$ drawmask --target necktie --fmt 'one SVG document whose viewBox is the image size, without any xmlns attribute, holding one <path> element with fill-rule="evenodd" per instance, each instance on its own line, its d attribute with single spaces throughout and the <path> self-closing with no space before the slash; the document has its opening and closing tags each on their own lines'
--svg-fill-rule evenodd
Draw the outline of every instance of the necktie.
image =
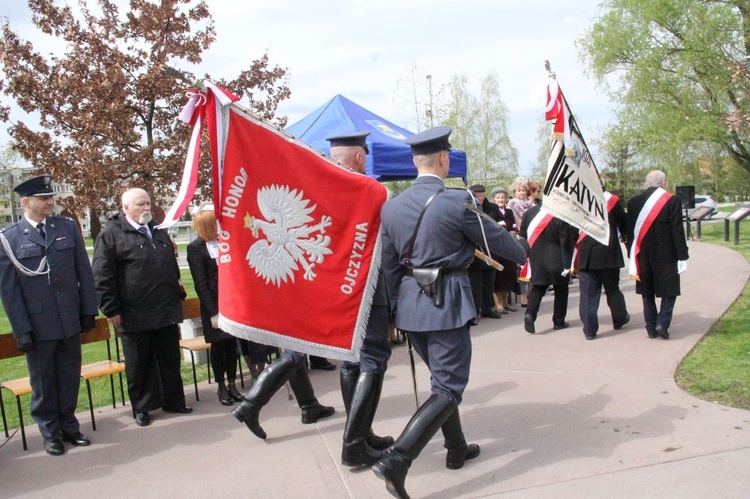
<svg viewBox="0 0 750 499">
<path fill-rule="evenodd" d="M 37 229 L 42 238 L 46 240 L 46 235 L 44 229 L 44 224 L 42 223 L 38 223 L 36 226 Z"/>
<path fill-rule="evenodd" d="M 151 237 L 146 227 L 142 225 L 137 230 L 142 234 L 148 238 L 150 241 L 151 239 Z"/>
</svg>

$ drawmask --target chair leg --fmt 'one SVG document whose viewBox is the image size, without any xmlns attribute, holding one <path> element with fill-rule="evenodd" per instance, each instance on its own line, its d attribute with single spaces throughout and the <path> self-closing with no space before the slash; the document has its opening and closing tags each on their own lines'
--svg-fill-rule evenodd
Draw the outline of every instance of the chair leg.
<svg viewBox="0 0 750 499">
<path fill-rule="evenodd" d="M 122 376 L 122 372 L 119 373 L 119 377 L 121 394 L 122 405 L 125 406 L 124 393 L 124 389 Z"/>
<path fill-rule="evenodd" d="M 20 396 L 16 395 L 16 399 L 19 417 L 19 420 L 22 438 L 23 449 L 24 451 L 28 450 L 26 439 L 24 423 L 23 418 L 23 414 L 21 406 Z"/>
<path fill-rule="evenodd" d="M 112 400 L 113 404 L 113 408 L 116 408 L 116 399 L 114 387 L 114 380 L 113 375 L 109 374 L 110 383 Z"/>
<path fill-rule="evenodd" d="M 238 370 L 241 383 L 241 388 L 243 389 L 245 388 L 244 381 L 244 377 L 242 365 L 242 356 L 238 354 L 238 363 L 237 361 L 238 366 Z"/>
<path fill-rule="evenodd" d="M 209 348 L 207 351 L 206 349 L 207 355 L 207 364 L 206 362 L 207 368 L 207 372 L 208 384 L 211 384 L 211 369 L 210 371 L 211 363 L 211 353 Z"/>
<path fill-rule="evenodd" d="M 87 392 L 89 405 L 93 431 L 96 431 L 96 427 L 95 420 L 92 396 L 90 385 L 90 381 L 87 379 L 85 379 L 86 383 Z"/>
<path fill-rule="evenodd" d="M 5 438 L 7 439 L 9 438 L 9 434 L 7 424 L 6 416 L 5 412 L 4 403 L 2 396 L 2 392 L 0 389 L 0 411 L 2 414 L 2 419 L 4 428 Z"/>
<path fill-rule="evenodd" d="M 195 363 L 194 354 L 192 350 L 189 350 L 191 357 L 192 370 L 194 382 L 194 387 L 195 391 L 196 401 L 199 401 L 199 398 L 197 382 L 197 377 Z"/>
</svg>

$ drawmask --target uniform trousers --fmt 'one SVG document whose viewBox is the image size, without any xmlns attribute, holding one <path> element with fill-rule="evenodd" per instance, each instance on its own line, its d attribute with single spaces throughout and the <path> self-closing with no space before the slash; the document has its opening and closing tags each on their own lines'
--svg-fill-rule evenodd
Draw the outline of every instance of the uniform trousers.
<svg viewBox="0 0 750 499">
<path fill-rule="evenodd" d="M 389 343 L 388 312 L 388 306 L 372 306 L 368 324 L 360 351 L 360 362 L 343 362 L 341 368 L 341 372 L 345 374 L 355 371 L 366 372 L 374 372 L 380 375 L 384 375 L 387 368 L 387 363 L 391 355 L 391 348 Z"/>
<path fill-rule="evenodd" d="M 590 269 L 588 270 L 580 270 L 579 275 L 580 298 L 579 305 L 579 314 L 583 324 L 583 331 L 586 336 L 594 336 L 598 331 L 599 326 L 598 319 L 598 311 L 602 287 L 604 288 L 608 306 L 611 312 L 614 327 L 620 327 L 625 321 L 627 317 L 627 310 L 624 296 L 619 287 L 620 269 Z"/>
<path fill-rule="evenodd" d="M 642 298 L 646 330 L 653 335 L 657 326 L 661 326 L 668 329 L 670 327 L 674 308 L 677 296 L 663 297 L 661 299 L 660 309 L 657 312 L 656 297 L 652 294 L 643 294 Z"/>
<path fill-rule="evenodd" d="M 469 330 L 469 323 L 458 328 L 439 331 L 416 332 L 412 331 L 407 332 L 414 349 L 429 369 L 431 376 L 431 393 L 449 398 L 457 405 L 461 403 L 463 393 L 469 381 L 472 351 L 472 345 Z"/>
<path fill-rule="evenodd" d="M 180 369 L 179 329 L 177 323 L 156 329 L 140 331 L 120 332 L 125 360 L 129 395 L 134 413 L 140 413 L 155 410 L 160 407 L 166 410 L 177 410 L 186 406 Z"/>
<path fill-rule="evenodd" d="M 79 423 L 75 416 L 80 385 L 81 363 L 81 336 L 77 334 L 66 339 L 46 341 L 34 341 L 34 349 L 26 354 L 26 358 L 32 390 L 30 409 L 31 415 L 38 425 L 42 437 L 47 441 L 61 438 L 61 432 L 72 434 L 79 432 Z"/>
<path fill-rule="evenodd" d="M 567 310 L 569 291 L 569 283 L 563 284 L 553 284 L 554 295 L 553 314 L 553 325 L 560 325 L 565 321 Z M 542 299 L 546 293 L 548 285 L 532 285 L 528 295 L 527 314 L 531 315 L 532 318 L 535 322 L 541 303 Z"/>
</svg>

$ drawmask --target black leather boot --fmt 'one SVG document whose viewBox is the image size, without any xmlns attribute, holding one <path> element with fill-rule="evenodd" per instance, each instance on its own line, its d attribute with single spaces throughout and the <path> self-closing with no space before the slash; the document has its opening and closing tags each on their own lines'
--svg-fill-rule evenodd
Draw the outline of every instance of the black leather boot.
<svg viewBox="0 0 750 499">
<path fill-rule="evenodd" d="M 245 397 L 243 402 L 232 411 L 232 415 L 239 421 L 245 423 L 249 430 L 259 438 L 266 439 L 266 434 L 259 423 L 259 413 L 262 407 L 266 405 L 274 394 L 298 371 L 305 371 L 304 366 L 300 368 L 299 364 L 295 363 L 293 359 L 285 357 L 281 357 L 271 364 L 260 374 L 255 383 Z"/>
<path fill-rule="evenodd" d="M 385 455 L 385 449 L 375 449 L 370 443 L 370 438 L 375 436 L 371 434 L 371 427 L 381 394 L 383 379 L 382 375 L 374 372 L 367 372 L 359 374 L 351 402 L 351 407 L 347 420 L 343 437 L 342 458 L 342 464 L 346 466 L 371 466 Z M 376 437 L 383 441 L 389 438 L 393 444 L 392 437 Z"/>
<path fill-rule="evenodd" d="M 299 406 L 302 411 L 301 420 L 303 424 L 312 424 L 323 418 L 333 415 L 335 411 L 334 407 L 324 406 L 320 404 L 314 394 L 314 391 L 308 374 L 306 368 L 299 368 L 289 379 L 291 388 L 295 395 Z"/>
<path fill-rule="evenodd" d="M 446 466 L 448 469 L 455 470 L 462 468 L 466 460 L 473 459 L 477 457 L 480 453 L 480 447 L 476 444 L 471 444 L 467 445 L 462 429 L 458 407 L 457 407 L 444 423 L 441 428 L 445 441 L 444 446 L 448 451 L 446 457 Z"/>
<path fill-rule="evenodd" d="M 341 390 L 347 416 L 347 421 L 350 415 L 351 406 L 357 384 L 357 381 L 360 376 L 360 371 L 351 369 L 346 372 L 340 371 Z M 378 436 L 371 430 L 372 418 L 370 418 L 370 428 L 368 428 L 367 443 L 370 447 L 376 450 L 386 450 L 394 443 L 394 439 L 390 436 Z M 379 402 L 380 394 L 382 387 L 382 375 L 380 375 L 380 386 L 377 393 L 377 400 L 375 400 L 375 407 L 375 411 Z"/>
<path fill-rule="evenodd" d="M 399 499 L 410 499 L 405 489 L 405 480 L 408 470 L 412 463 L 451 414 L 457 407 L 455 403 L 445 396 L 433 394 L 418 410 L 411 419 L 388 453 L 371 467 L 376 475 L 385 481 L 388 492 Z"/>
</svg>

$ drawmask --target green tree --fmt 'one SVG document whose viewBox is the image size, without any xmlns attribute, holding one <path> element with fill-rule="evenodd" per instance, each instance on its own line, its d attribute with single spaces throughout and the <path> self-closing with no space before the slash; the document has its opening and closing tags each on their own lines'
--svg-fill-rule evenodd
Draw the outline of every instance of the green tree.
<svg viewBox="0 0 750 499">
<path fill-rule="evenodd" d="M 77 195 L 67 199 L 68 207 L 81 214 L 86 206 L 95 210 L 116 209 L 122 187 L 144 187 L 158 205 L 171 196 L 181 177 L 189 128 L 175 119 L 186 101 L 184 84 L 163 72 L 165 65 L 181 67 L 199 65 L 202 54 L 216 38 L 213 23 L 205 0 L 130 0 L 128 10 L 121 13 L 114 0 L 78 0 L 78 14 L 69 5 L 51 0 L 27 0 L 35 26 L 44 34 L 56 40 L 59 52 L 48 56 L 39 53 L 30 42 L 20 39 L 6 19 L 0 27 L 0 67 L 6 77 L 1 90 L 29 115 L 30 125 L 20 120 L 10 125 L 9 132 L 20 154 L 34 166 L 73 186 Z M 285 81 L 286 70 L 269 65 L 267 53 L 233 79 L 216 81 L 249 100 L 249 107 L 264 118 L 273 120 L 278 103 L 291 95 Z M 208 185 L 209 175 L 204 170 L 200 186 Z M 7 106 L 0 110 L 0 119 L 8 117 Z"/>
<path fill-rule="evenodd" d="M 750 2 L 745 0 L 605 0 L 602 4 L 601 14 L 578 42 L 582 57 L 588 66 L 588 71 L 618 104 L 616 128 L 619 134 L 628 136 L 630 145 L 639 150 L 642 157 L 649 157 L 662 168 L 668 169 L 695 162 L 706 145 L 716 145 L 740 167 L 750 172 L 750 151 L 747 146 L 746 135 L 730 125 L 730 119 L 747 114 L 747 104 L 741 97 L 748 94 L 749 80 L 737 78 L 738 64 L 750 51 Z"/>
<path fill-rule="evenodd" d="M 537 123 L 537 134 L 536 141 L 538 145 L 537 155 L 531 169 L 531 177 L 541 182 L 545 181 L 547 172 L 550 155 L 551 143 L 552 123 L 547 121 L 542 113 Z"/>
<path fill-rule="evenodd" d="M 469 168 L 469 183 L 481 183 L 487 186 L 507 185 L 518 173 L 518 152 L 511 142 L 509 135 L 509 110 L 502 100 L 496 76 L 492 72 L 483 78 L 480 85 L 480 92 L 478 98 L 468 90 L 468 79 L 465 74 L 452 76 L 450 84 L 450 97 L 446 106 L 447 112 L 444 124 L 450 125 L 454 130 L 451 139 L 453 145 L 467 153 Z"/>
</svg>

